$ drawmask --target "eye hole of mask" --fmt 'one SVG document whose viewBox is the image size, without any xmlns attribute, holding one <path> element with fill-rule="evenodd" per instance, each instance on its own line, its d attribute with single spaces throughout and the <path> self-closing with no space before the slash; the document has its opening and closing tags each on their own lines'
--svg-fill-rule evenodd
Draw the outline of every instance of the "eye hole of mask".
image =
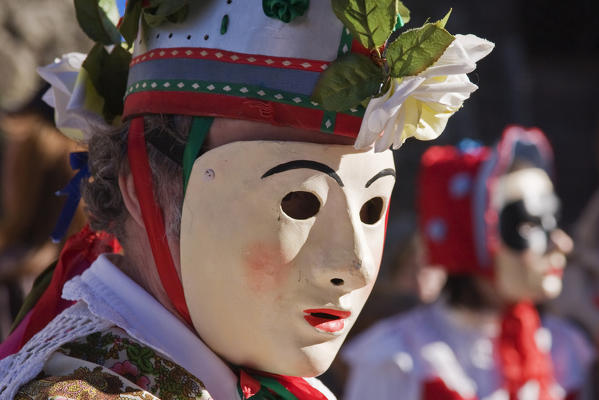
<svg viewBox="0 0 599 400">
<path fill-rule="evenodd" d="M 367 201 L 362 207 L 360 211 L 360 218 L 363 223 L 370 225 L 374 224 L 380 220 L 382 214 L 383 206 L 383 199 L 380 197 L 376 197 Z"/>
<path fill-rule="evenodd" d="M 314 216 L 320 211 L 320 202 L 316 195 L 312 193 L 304 191 L 295 191 L 287 194 L 281 201 L 281 208 L 284 213 L 291 218 L 299 220 L 304 220 Z"/>
</svg>

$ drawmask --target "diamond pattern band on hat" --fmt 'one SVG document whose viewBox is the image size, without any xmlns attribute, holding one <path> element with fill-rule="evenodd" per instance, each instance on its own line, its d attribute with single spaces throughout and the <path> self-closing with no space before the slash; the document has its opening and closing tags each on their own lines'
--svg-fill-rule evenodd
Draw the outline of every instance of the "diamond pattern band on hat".
<svg viewBox="0 0 599 400">
<path fill-rule="evenodd" d="M 202 48 L 181 48 L 156 49 L 134 58 L 131 62 L 131 67 L 145 61 L 169 58 L 179 58 L 204 59 L 241 64 L 256 65 L 269 67 L 294 69 L 321 72 L 328 68 L 329 62 L 314 60 L 258 55 L 247 54 L 227 51 L 218 49 Z M 347 47 L 347 44 L 343 44 Z"/>
<path fill-rule="evenodd" d="M 258 99 L 315 109 L 320 109 L 319 104 L 311 100 L 309 96 L 301 94 L 276 90 L 265 89 L 259 86 L 221 82 L 212 82 L 193 80 L 180 80 L 151 80 L 139 81 L 129 87 L 127 91 L 128 94 L 150 91 L 160 91 L 167 92 L 171 91 L 182 92 L 211 93 Z M 347 114 L 361 117 L 364 112 L 364 107 L 350 109 Z"/>
</svg>

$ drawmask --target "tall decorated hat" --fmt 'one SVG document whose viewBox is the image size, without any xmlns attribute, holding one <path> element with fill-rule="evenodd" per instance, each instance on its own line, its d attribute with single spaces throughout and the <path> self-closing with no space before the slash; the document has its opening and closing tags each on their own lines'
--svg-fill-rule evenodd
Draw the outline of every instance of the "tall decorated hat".
<svg viewBox="0 0 599 400">
<path fill-rule="evenodd" d="M 428 149 L 422 157 L 418 188 L 419 225 L 427 248 L 429 263 L 442 266 L 452 274 L 479 274 L 493 276 L 493 258 L 500 239 L 498 210 L 494 209 L 492 202 L 493 189 L 497 178 L 509 171 L 517 161 L 545 170 L 549 176 L 553 175 L 553 153 L 550 145 L 543 132 L 537 128 L 529 129 L 514 125 L 506 128 L 499 143 L 493 148 L 486 147 L 470 140 L 464 140 L 457 146 L 434 146 Z"/>
</svg>

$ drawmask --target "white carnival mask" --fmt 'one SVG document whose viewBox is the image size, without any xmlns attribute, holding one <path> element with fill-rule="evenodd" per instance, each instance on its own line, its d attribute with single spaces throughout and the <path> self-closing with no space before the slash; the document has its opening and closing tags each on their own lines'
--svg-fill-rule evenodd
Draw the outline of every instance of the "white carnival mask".
<svg viewBox="0 0 599 400">
<path fill-rule="evenodd" d="M 326 145 L 298 142 L 252 141 L 230 143 L 208 151 L 195 161 L 184 201 L 181 229 L 181 271 L 185 297 L 195 329 L 208 346 L 227 361 L 266 372 L 297 376 L 317 376 L 328 368 L 368 297 L 377 275 L 382 253 L 386 224 L 385 217 L 394 183 L 394 167 L 392 151 L 376 153 L 372 150 L 358 150 L 346 145 Z"/>
<path fill-rule="evenodd" d="M 495 257 L 498 289 L 504 297 L 513 301 L 527 300 L 538 301 L 554 298 L 560 294 L 562 287 L 562 275 L 566 262 L 565 254 L 569 251 L 570 238 L 558 228 L 557 221 L 559 202 L 555 194 L 553 184 L 545 171 L 538 168 L 525 168 L 505 175 L 500 178 L 494 191 L 494 204 L 499 213 L 501 244 Z"/>
</svg>

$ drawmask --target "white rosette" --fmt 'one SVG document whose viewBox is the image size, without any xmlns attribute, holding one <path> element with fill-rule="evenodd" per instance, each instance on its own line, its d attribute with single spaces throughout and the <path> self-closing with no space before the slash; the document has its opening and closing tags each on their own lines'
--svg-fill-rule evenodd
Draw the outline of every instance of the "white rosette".
<svg viewBox="0 0 599 400">
<path fill-rule="evenodd" d="M 53 63 L 44 67 L 37 68 L 40 76 L 52 86 L 45 94 L 43 100 L 55 110 L 55 123 L 58 129 L 66 136 L 84 145 L 94 133 L 100 130 L 105 130 L 111 127 L 102 117 L 103 100 L 98 94 L 89 79 L 87 72 L 81 67 L 87 55 L 79 53 L 67 53 Z"/>
<path fill-rule="evenodd" d="M 443 131 L 449 118 L 460 109 L 463 103 L 478 87 L 470 81 L 467 75 L 475 70 L 477 62 L 492 51 L 494 44 L 474 35 L 456 35 L 455 39 L 440 58 L 431 66 L 416 76 L 410 76 L 398 79 L 393 78 L 390 89 L 383 96 L 370 100 L 355 145 L 356 149 L 367 148 L 373 144 L 377 152 L 384 151 L 391 146 L 397 150 L 410 136 L 422 140 L 431 140 L 437 138 Z"/>
</svg>

